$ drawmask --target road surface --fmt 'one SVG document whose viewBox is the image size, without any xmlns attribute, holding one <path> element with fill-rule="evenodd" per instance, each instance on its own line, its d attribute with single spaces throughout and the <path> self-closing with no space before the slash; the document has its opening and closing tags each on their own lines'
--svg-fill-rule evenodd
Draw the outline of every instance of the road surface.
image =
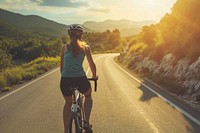
<svg viewBox="0 0 200 133">
<path fill-rule="evenodd" d="M 200 133 L 200 126 L 192 120 L 186 117 L 186 116 L 160 97 L 136 81 L 129 75 L 122 70 L 118 65 L 114 63 L 113 58 L 119 54 L 100 54 L 94 56 L 97 67 L 99 78 L 97 92 L 93 92 L 93 98 L 94 102 L 91 117 L 91 122 L 93 126 L 94 133 Z M 60 74 L 58 69 L 54 69 L 45 76 L 39 77 L 39 79 L 34 80 L 20 86 L 8 95 L 6 94 L 0 96 L 0 133 L 63 133 L 62 113 L 62 109 L 64 102 L 64 100 L 60 91 L 59 86 Z M 91 74 L 85 61 L 85 69 L 90 77 Z"/>
</svg>

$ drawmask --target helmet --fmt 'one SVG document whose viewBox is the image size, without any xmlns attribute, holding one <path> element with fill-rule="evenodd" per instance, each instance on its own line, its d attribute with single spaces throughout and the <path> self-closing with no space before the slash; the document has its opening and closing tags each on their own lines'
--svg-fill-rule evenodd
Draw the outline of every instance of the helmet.
<svg viewBox="0 0 200 133">
<path fill-rule="evenodd" d="M 76 35 L 81 35 L 85 33 L 83 26 L 79 24 L 73 24 L 69 26 L 68 33 L 69 35 L 78 34 Z"/>
</svg>

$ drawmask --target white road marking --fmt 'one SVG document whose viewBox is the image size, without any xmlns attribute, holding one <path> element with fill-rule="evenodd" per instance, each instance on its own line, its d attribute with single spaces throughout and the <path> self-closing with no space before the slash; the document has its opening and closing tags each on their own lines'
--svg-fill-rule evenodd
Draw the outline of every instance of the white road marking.
<svg viewBox="0 0 200 133">
<path fill-rule="evenodd" d="M 191 115 L 185 111 L 175 104 L 173 103 L 169 100 L 165 98 L 161 95 L 155 91 L 153 90 L 145 84 L 143 83 L 132 75 L 126 71 L 113 61 L 114 64 L 120 69 L 128 75 L 139 83 L 141 84 L 151 91 L 159 97 L 168 103 L 182 113 L 198 125 L 200 126 L 200 122 L 199 120 L 195 118 Z M 0 101 L 17 92 L 18 92 L 28 86 L 38 81 L 39 80 L 43 79 L 41 78 L 45 78 L 45 77 L 50 75 L 59 70 L 59 68 L 58 68 L 53 71 L 37 79 L 36 79 L 29 83 L 9 93 L 8 94 L 1 97 L 0 96 Z M 156 133 L 158 132 L 158 130 L 154 124 L 153 124 L 148 118 L 147 121 L 152 128 L 153 128 Z M 103 56 L 98 56 L 100 57 L 98 57 L 93 61 L 95 62 Z M 90 69 L 89 66 L 86 72 L 86 74 L 88 74 Z M 141 113 L 143 113 L 142 111 Z"/>
<path fill-rule="evenodd" d="M 112 60 L 115 65 L 125 73 L 135 80 L 139 83 L 146 87 L 146 88 L 155 94 L 166 102 L 168 103 L 183 114 L 195 123 L 200 126 L 200 121 L 194 117 L 184 110 L 177 105 L 172 102 L 161 95 L 157 92 L 152 89 L 145 84 L 143 83 L 135 77 L 129 73 L 121 67 L 116 63 L 115 64 L 114 60 Z"/>
</svg>

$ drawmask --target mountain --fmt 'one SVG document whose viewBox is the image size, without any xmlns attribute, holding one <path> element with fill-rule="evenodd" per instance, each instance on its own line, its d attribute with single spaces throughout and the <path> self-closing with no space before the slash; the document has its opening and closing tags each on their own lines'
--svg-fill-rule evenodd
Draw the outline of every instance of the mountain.
<svg viewBox="0 0 200 133">
<path fill-rule="evenodd" d="M 63 24 L 58 23 L 54 21 L 46 19 L 42 17 L 34 15 L 23 15 L 4 10 L 5 9 L 0 9 L 0 24 L 1 30 L 0 35 L 5 35 L 6 31 L 8 36 L 13 35 L 18 35 L 19 33 L 24 36 L 30 35 L 33 34 L 36 36 L 55 37 L 62 35 L 66 35 L 68 26 Z M 145 25 L 148 25 L 154 23 L 153 21 L 143 21 L 139 22 L 127 20 L 123 19 L 124 20 L 107 20 L 102 22 L 88 21 L 84 22 L 83 25 L 89 33 L 90 32 L 92 31 L 97 32 L 103 32 L 107 30 L 112 30 L 116 29 L 116 28 L 120 30 L 122 36 L 125 36 L 134 35 L 140 32 L 142 27 Z"/>
<path fill-rule="evenodd" d="M 140 32 L 142 27 L 146 25 L 152 24 L 156 22 L 152 21 L 134 21 L 123 19 L 121 20 L 108 20 L 101 22 L 91 21 L 87 21 L 83 23 L 83 27 L 84 26 L 97 32 L 103 32 L 107 30 L 113 30 L 117 28 L 118 29 L 119 29 L 123 37 L 124 36 L 134 35 Z"/>
<path fill-rule="evenodd" d="M 16 32 L 16 29 L 23 31 L 35 34 L 35 33 L 41 35 L 51 37 L 56 37 L 62 35 L 66 35 L 68 26 L 63 24 L 60 24 L 51 20 L 46 19 L 39 16 L 33 15 L 23 15 L 16 13 L 15 13 L 1 9 L 0 10 L 0 22 L 1 28 L 6 25 L 8 26 L 7 30 L 14 29 L 15 29 L 14 32 Z M 10 28 L 11 27 L 13 28 Z"/>
</svg>

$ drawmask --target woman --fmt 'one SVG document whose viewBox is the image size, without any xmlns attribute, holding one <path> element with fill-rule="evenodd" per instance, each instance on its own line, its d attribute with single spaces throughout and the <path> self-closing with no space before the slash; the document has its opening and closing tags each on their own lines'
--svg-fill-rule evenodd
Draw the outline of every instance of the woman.
<svg viewBox="0 0 200 133">
<path fill-rule="evenodd" d="M 68 34 L 70 38 L 70 44 L 63 46 L 61 54 L 61 63 L 60 67 L 61 73 L 61 78 L 60 87 L 63 95 L 65 99 L 65 104 L 63 110 L 63 115 L 64 127 L 65 133 L 68 133 L 69 128 L 70 114 L 72 102 L 72 92 L 68 89 L 74 86 L 75 86 L 79 87 L 79 91 L 85 95 L 85 99 L 84 106 L 85 111 L 86 121 L 84 125 L 84 128 L 89 131 L 92 132 L 91 127 L 89 123 L 89 120 L 93 102 L 92 100 L 91 93 L 91 86 L 89 81 L 88 81 L 82 65 L 85 55 L 86 57 L 93 75 L 93 78 L 96 79 L 98 78 L 96 74 L 96 66 L 91 55 L 91 51 L 89 46 L 83 41 L 82 42 L 82 37 L 84 33 L 84 30 L 82 26 L 78 24 L 69 25 Z"/>
</svg>

